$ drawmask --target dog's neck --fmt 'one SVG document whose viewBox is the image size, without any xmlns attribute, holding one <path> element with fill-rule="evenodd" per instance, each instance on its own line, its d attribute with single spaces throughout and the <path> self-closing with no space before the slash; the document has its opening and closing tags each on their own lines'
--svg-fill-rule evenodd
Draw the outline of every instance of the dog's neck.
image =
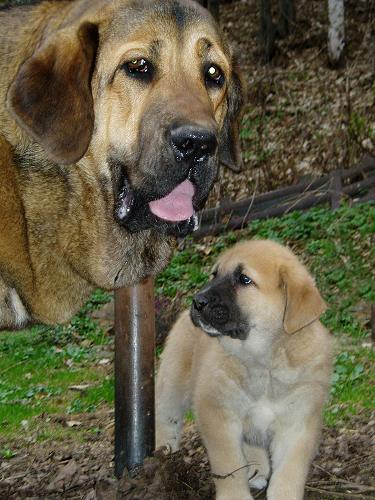
<svg viewBox="0 0 375 500">
<path fill-rule="evenodd" d="M 246 366 L 249 365 L 254 366 L 254 364 L 267 368 L 271 368 L 275 352 L 280 348 L 281 338 L 284 334 L 283 331 L 269 331 L 266 335 L 262 329 L 255 327 L 251 329 L 251 330 L 246 340 L 233 339 L 226 336 L 220 337 L 220 343 L 227 353 L 236 357 Z"/>
</svg>

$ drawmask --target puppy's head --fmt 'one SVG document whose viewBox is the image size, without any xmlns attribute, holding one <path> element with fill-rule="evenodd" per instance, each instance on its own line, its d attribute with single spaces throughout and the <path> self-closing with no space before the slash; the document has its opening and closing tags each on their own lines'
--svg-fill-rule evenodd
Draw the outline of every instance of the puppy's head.
<svg viewBox="0 0 375 500">
<path fill-rule="evenodd" d="M 319 318 L 324 311 L 326 306 L 306 268 L 300 263 L 295 255 L 286 248 L 272 241 L 256 240 L 238 244 L 223 254 L 215 265 L 212 280 L 194 297 L 191 309 L 192 322 L 210 335 L 219 337 L 226 336 L 244 341 L 251 339 L 252 333 L 271 338 L 283 332 L 290 334 L 297 332 Z"/>
<path fill-rule="evenodd" d="M 242 84 L 230 50 L 223 41 L 217 25 L 208 12 L 195 2 L 186 0 L 125 0 L 114 2 L 103 0 L 78 0 L 65 7 L 65 19 L 57 28 L 47 25 L 43 38 L 33 53 L 21 66 L 8 94 L 9 108 L 21 126 L 40 144 L 51 159 L 59 163 L 72 164 L 84 156 L 84 169 L 92 164 L 111 173 L 114 215 L 117 222 L 131 231 L 155 228 L 163 232 L 182 235 L 195 228 L 195 213 L 203 204 L 215 179 L 219 160 L 233 169 L 241 167 L 238 131 L 239 116 L 242 103 Z"/>
</svg>

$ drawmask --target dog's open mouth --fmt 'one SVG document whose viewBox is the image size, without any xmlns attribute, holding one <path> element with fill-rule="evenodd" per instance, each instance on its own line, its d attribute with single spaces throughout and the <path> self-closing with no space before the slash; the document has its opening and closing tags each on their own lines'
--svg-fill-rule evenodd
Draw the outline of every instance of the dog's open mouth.
<svg viewBox="0 0 375 500">
<path fill-rule="evenodd" d="M 155 200 L 149 202 L 150 211 L 156 216 L 166 221 L 173 222 L 179 222 L 190 219 L 194 215 L 193 198 L 195 192 L 195 188 L 193 184 L 190 180 L 187 179 L 178 185 L 168 194 L 162 198 Z"/>
<path fill-rule="evenodd" d="M 180 183 L 166 195 L 160 198 L 150 200 L 148 196 L 144 193 L 133 189 L 128 181 L 125 177 L 122 181 L 122 186 L 118 196 L 116 211 L 116 217 L 120 224 L 131 232 L 152 228 L 156 229 L 166 234 L 171 234 L 177 236 L 185 236 L 198 228 L 198 218 L 195 211 L 194 202 L 194 196 L 196 192 L 195 186 L 191 180 L 186 179 Z"/>
</svg>

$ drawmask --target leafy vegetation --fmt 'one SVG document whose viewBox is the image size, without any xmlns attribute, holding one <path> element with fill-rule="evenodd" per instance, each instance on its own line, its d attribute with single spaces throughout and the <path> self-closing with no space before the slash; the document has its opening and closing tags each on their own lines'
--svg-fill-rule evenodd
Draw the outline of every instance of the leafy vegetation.
<svg viewBox="0 0 375 500">
<path fill-rule="evenodd" d="M 27 431 L 33 432 L 41 424 L 32 417 L 43 415 L 63 414 L 70 415 L 75 413 L 90 412 L 113 402 L 113 376 L 109 369 L 113 339 L 106 334 L 89 314 L 111 298 L 101 291 L 97 291 L 70 324 L 56 327 L 36 327 L 30 330 L 0 334 L 0 435 L 5 434 L 10 437 L 17 434 L 22 427 Z M 36 431 L 35 439 L 44 439 L 45 431 Z M 73 431 L 68 428 L 62 434 L 68 433 Z"/>
<path fill-rule="evenodd" d="M 270 238 L 289 245 L 306 264 L 316 278 L 317 284 L 330 307 L 322 319 L 337 338 L 337 349 L 331 399 L 327 405 L 326 418 L 327 425 L 335 425 L 352 414 L 369 412 L 373 405 L 375 371 L 374 364 L 375 354 L 366 343 L 370 333 L 369 316 L 370 305 L 375 303 L 374 277 L 375 261 L 374 239 L 375 231 L 375 206 L 371 204 L 360 204 L 353 207 L 343 206 L 335 212 L 324 208 L 316 208 L 307 212 L 294 212 L 281 218 L 253 222 L 246 229 L 216 237 L 208 237 L 197 244 L 188 238 L 184 243 L 184 247 L 175 253 L 168 267 L 156 278 L 156 293 L 159 299 L 171 301 L 177 296 L 183 308 L 188 305 L 194 292 L 199 289 L 209 276 L 211 267 L 220 252 L 242 239 L 255 238 Z M 28 331 L 0 333 L 0 453 L 3 458 L 12 458 L 12 439 L 21 432 L 35 440 L 62 439 L 72 432 L 79 440 L 88 438 L 87 432 L 78 427 L 61 426 L 53 416 L 63 415 L 66 420 L 76 419 L 79 414 L 94 412 L 102 408 L 109 408 L 113 403 L 113 378 L 112 365 L 113 337 L 105 331 L 91 313 L 110 300 L 109 294 L 97 291 L 70 324 L 54 328 L 36 327 Z M 96 424 L 89 432 L 101 432 Z"/>
</svg>

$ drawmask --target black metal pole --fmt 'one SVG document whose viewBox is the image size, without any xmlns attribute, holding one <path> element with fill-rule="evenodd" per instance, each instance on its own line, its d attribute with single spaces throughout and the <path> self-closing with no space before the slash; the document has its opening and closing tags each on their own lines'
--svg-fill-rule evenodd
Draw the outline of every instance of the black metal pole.
<svg viewBox="0 0 375 500">
<path fill-rule="evenodd" d="M 143 462 L 144 458 L 153 452 L 155 444 L 154 400 L 154 358 L 155 336 L 154 282 L 153 278 L 149 278 L 136 286 L 120 289 L 115 292 L 115 475 L 120 478 L 127 467 L 130 475 L 135 467 Z"/>
</svg>

